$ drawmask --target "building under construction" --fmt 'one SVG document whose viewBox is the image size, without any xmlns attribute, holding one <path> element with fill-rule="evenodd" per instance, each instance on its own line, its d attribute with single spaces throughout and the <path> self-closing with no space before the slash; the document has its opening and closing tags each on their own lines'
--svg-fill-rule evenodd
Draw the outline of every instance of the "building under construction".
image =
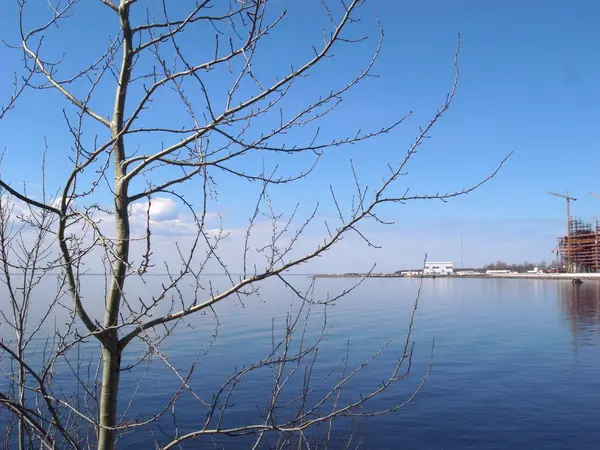
<svg viewBox="0 0 600 450">
<path fill-rule="evenodd" d="M 600 230 L 597 222 L 594 226 L 578 218 L 573 218 L 569 217 L 568 235 L 559 238 L 558 247 L 562 267 L 568 272 L 600 272 Z"/>
</svg>

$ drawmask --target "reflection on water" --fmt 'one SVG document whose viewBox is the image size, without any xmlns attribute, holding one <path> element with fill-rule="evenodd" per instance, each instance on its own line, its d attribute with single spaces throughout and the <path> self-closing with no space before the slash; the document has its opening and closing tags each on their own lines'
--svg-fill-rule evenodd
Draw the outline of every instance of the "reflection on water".
<svg viewBox="0 0 600 450">
<path fill-rule="evenodd" d="M 600 283 L 593 281 L 586 281 L 582 284 L 558 283 L 558 292 L 559 304 L 562 312 L 568 321 L 573 337 L 573 342 L 575 346 L 582 345 L 596 345 L 598 342 L 597 338 L 600 333 Z"/>
<path fill-rule="evenodd" d="M 432 373 L 414 402 L 392 415 L 374 418 L 359 424 L 360 448 L 426 450 L 566 449 L 597 450 L 600 434 L 597 421 L 600 390 L 600 283 L 587 280 L 579 286 L 564 280 L 511 279 L 427 279 L 423 281 L 413 333 L 415 344 L 411 375 L 383 395 L 373 399 L 370 410 L 375 411 L 406 401 L 431 363 L 431 346 L 435 340 Z M 420 284 L 418 279 L 388 279 L 369 279 L 327 311 L 328 336 L 319 344 L 319 357 L 312 371 L 317 389 L 329 389 L 336 380 L 328 378 L 350 348 L 349 367 L 357 367 L 390 339 L 390 348 L 347 387 L 340 401 L 349 401 L 384 380 L 402 348 L 409 316 Z M 213 343 L 214 317 L 195 315 L 160 347 L 172 365 L 187 370 L 193 362 L 198 366 L 189 379 L 190 386 L 209 397 L 236 368 L 253 364 L 272 350 L 271 327 L 282 325 L 295 297 L 275 282 L 263 284 L 260 298 L 246 298 L 244 307 L 229 301 L 218 305 L 219 326 L 217 339 Z M 160 359 L 154 359 L 147 369 L 123 372 L 121 379 L 121 402 L 144 418 L 159 413 L 182 383 Z M 195 431 L 204 418 L 196 398 L 186 391 L 178 398 L 177 408 L 184 412 L 175 423 L 170 415 L 146 433 L 137 431 L 122 437 L 121 448 L 154 448 L 154 436 Z M 270 370 L 238 385 L 226 421 L 237 426 L 257 421 L 273 389 L 274 375 Z M 85 277 L 81 287 L 94 317 L 102 318 L 102 301 L 95 296 L 104 289 L 100 277 Z M 334 295 L 351 287 L 352 279 L 319 279 L 314 288 L 317 299 Z M 215 441 L 209 436 L 188 443 L 187 449 L 247 449 L 247 441 Z M 40 355 L 45 349 L 47 339 L 64 320 L 58 316 L 31 346 Z M 130 298 L 146 295 L 166 280 L 156 277 L 143 284 L 130 286 Z M 71 372 L 57 367 L 54 377 L 56 391 L 71 392 Z M 48 279 L 39 291 L 34 315 L 43 309 L 44 293 L 55 287 L 55 280 Z M 123 357 L 132 362 L 146 350 L 142 344 L 129 347 Z M 316 311 L 307 333 L 321 330 L 321 317 Z M 302 376 L 299 385 L 286 384 L 290 396 L 303 391 Z M 333 427 L 333 433 L 345 437 L 348 431 L 343 422 Z M 0 323 L 0 338 L 13 339 L 10 329 Z M 0 310 L 6 307 L 6 298 L 0 284 Z M 97 354 L 97 346 L 90 342 L 85 355 Z M 0 408 L 0 431 L 7 413 Z M 297 278 L 296 282 L 310 285 L 311 279 Z"/>
</svg>

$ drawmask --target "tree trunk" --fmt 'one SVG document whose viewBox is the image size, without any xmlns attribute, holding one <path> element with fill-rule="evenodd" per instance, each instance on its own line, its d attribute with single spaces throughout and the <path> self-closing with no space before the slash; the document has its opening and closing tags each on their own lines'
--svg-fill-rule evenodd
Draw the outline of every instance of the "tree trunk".
<svg viewBox="0 0 600 450">
<path fill-rule="evenodd" d="M 117 405 L 119 378 L 119 366 L 120 360 L 117 343 L 113 348 L 104 347 L 102 351 L 103 365 L 100 410 L 99 419 L 100 427 L 98 435 L 98 450 L 113 450 L 115 447 L 115 432 L 114 428 L 117 422 Z"/>
<path fill-rule="evenodd" d="M 122 298 L 129 257 L 129 240 L 130 234 L 126 195 L 126 189 L 121 182 L 117 182 L 118 189 L 116 190 L 115 201 L 116 227 L 117 236 L 116 257 L 113 265 L 112 282 L 107 295 L 104 325 L 105 330 L 102 341 L 102 353 L 103 365 L 99 419 L 100 429 L 98 435 L 98 450 L 113 450 L 115 446 L 115 432 L 114 428 L 117 424 L 117 408 L 121 354 L 117 329 L 120 306 Z M 117 178 L 122 178 L 118 171 Z"/>
<path fill-rule="evenodd" d="M 128 194 L 128 182 L 126 178 L 126 169 L 123 164 L 126 158 L 125 145 L 122 135 L 127 92 L 131 77 L 132 59 L 132 30 L 129 21 L 129 2 L 121 0 L 118 11 L 123 40 L 122 46 L 123 52 L 111 126 L 111 134 L 115 141 L 113 149 L 114 187 L 116 246 L 115 258 L 112 269 L 112 282 L 107 294 L 104 324 L 105 331 L 102 343 L 103 366 L 100 411 L 99 416 L 98 450 L 113 450 L 115 446 L 117 416 L 119 377 L 121 354 L 117 329 L 119 313 L 128 266 L 130 230 L 128 210 L 129 203 Z"/>
</svg>

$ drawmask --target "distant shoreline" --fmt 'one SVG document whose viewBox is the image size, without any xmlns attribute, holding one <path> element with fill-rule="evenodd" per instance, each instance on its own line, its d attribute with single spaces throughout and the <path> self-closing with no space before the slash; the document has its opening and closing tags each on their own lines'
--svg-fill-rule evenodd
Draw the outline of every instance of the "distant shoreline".
<svg viewBox="0 0 600 450">
<path fill-rule="evenodd" d="M 432 279 L 452 279 L 473 278 L 496 279 L 529 279 L 552 280 L 570 280 L 577 279 L 600 280 L 600 273 L 524 273 L 502 274 L 483 274 L 445 275 L 428 275 L 404 276 L 397 274 L 314 274 L 312 278 L 388 278 L 419 279 L 423 278 Z"/>
</svg>

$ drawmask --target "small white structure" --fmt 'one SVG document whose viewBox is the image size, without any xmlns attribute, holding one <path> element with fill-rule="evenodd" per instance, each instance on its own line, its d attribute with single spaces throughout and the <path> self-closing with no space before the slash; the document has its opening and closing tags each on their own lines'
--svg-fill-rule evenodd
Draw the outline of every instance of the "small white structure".
<svg viewBox="0 0 600 450">
<path fill-rule="evenodd" d="M 453 273 L 454 269 L 453 262 L 426 262 L 423 272 L 424 275 L 449 275 Z"/>
<path fill-rule="evenodd" d="M 422 271 L 404 271 L 400 272 L 400 275 L 404 277 L 417 277 L 422 275 L 423 274 Z"/>
<path fill-rule="evenodd" d="M 463 276 L 475 276 L 484 275 L 480 272 L 475 270 L 456 270 L 454 273 L 454 275 Z"/>
<path fill-rule="evenodd" d="M 491 275 L 509 274 L 514 273 L 509 270 L 501 269 L 498 269 L 494 270 L 486 270 L 486 274 Z"/>
</svg>

